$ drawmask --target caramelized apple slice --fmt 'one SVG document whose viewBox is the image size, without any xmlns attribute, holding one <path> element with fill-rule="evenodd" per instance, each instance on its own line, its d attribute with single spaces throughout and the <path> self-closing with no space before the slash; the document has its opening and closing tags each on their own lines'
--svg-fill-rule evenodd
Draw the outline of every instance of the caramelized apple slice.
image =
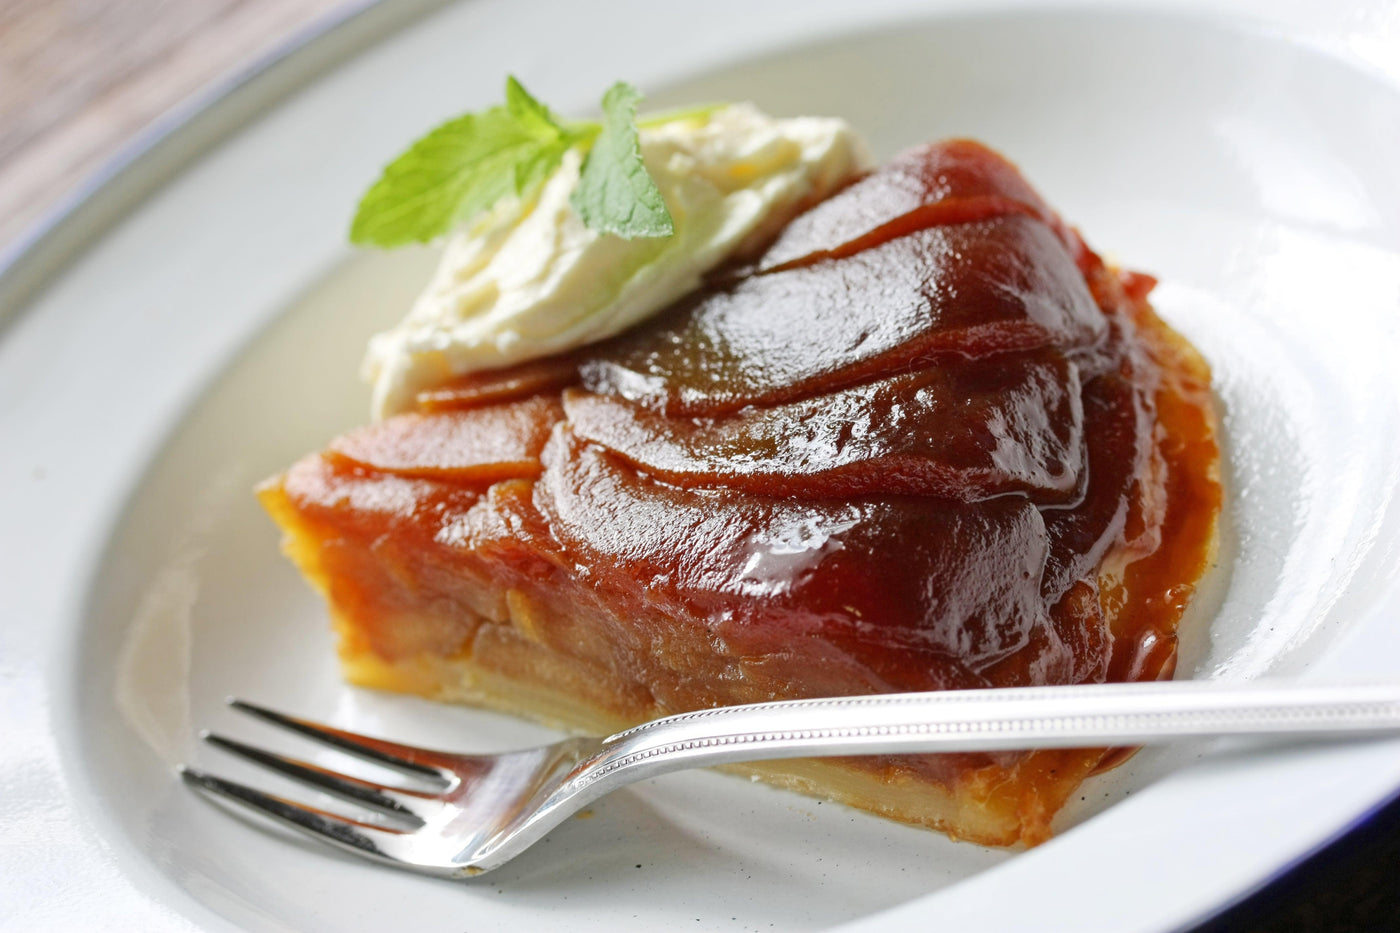
<svg viewBox="0 0 1400 933">
<path fill-rule="evenodd" d="M 1079 493 L 1083 437 L 1078 367 L 1057 353 L 1043 352 L 1007 358 L 994 366 L 959 361 L 769 408 L 751 408 L 721 419 L 668 418 L 618 398 L 569 389 L 564 398 L 565 412 L 574 434 L 607 447 L 646 472 L 682 486 L 720 485 L 766 495 L 852 496 L 878 493 L 924 495 L 971 501 L 1012 492 L 1024 493 L 1037 503 L 1065 502 Z"/>
<path fill-rule="evenodd" d="M 1010 213 L 1037 217 L 1051 226 L 1074 255 L 1083 248 L 1079 238 L 1066 228 L 1008 160 L 979 143 L 968 140 L 951 140 L 908 149 L 868 176 L 842 190 L 789 223 L 758 265 L 758 272 L 843 255 L 925 227 L 984 220 Z"/>
<path fill-rule="evenodd" d="M 1065 349 L 1094 346 L 1106 332 L 1107 323 L 1065 247 L 1046 224 L 1019 215 L 982 222 L 921 230 L 840 260 L 747 278 L 729 290 L 712 293 L 586 357 L 581 367 L 585 387 L 596 393 L 618 395 L 669 415 L 716 416 L 748 406 L 784 403 L 952 357 L 970 358 L 1050 347 Z"/>
<path fill-rule="evenodd" d="M 547 395 L 535 395 L 520 401 L 428 415 L 416 413 L 403 414 L 358 429 L 331 442 L 330 452 L 362 466 L 406 477 L 435 478 L 464 483 L 481 483 L 540 475 L 539 455 L 554 423 L 564 416 L 558 398 Z"/>
<path fill-rule="evenodd" d="M 418 410 L 428 412 L 457 410 L 506 401 L 556 389 L 561 389 L 578 381 L 577 365 L 571 357 L 563 356 L 529 361 L 509 368 L 468 373 L 444 385 L 420 392 L 416 401 Z"/>
<path fill-rule="evenodd" d="M 566 554 L 587 571 L 593 588 L 613 599 L 646 604 L 661 617 L 707 620 L 717 650 L 738 656 L 802 653 L 814 642 L 856 660 L 890 689 L 918 691 L 982 683 L 977 672 L 1021 650 L 1036 651 L 1040 668 L 1070 674 L 1073 662 L 1051 625 L 1040 587 L 1050 544 L 1039 511 L 1023 497 L 1008 496 L 968 506 L 925 498 L 891 497 L 804 500 L 732 494 L 729 490 L 681 489 L 646 478 L 562 427 L 542 455 L 547 469 L 536 485 L 535 502 Z"/>
</svg>

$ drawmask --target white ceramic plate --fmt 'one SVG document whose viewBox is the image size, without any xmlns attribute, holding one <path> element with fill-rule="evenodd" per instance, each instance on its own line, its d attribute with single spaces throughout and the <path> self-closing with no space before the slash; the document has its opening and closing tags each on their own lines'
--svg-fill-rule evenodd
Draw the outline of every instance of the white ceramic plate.
<svg viewBox="0 0 1400 933">
<path fill-rule="evenodd" d="M 229 692 L 407 741 L 490 749 L 544 738 L 544 731 L 506 718 L 347 689 L 337 679 L 322 607 L 276 552 L 277 535 L 248 493 L 256 481 L 364 417 L 368 394 L 353 375 L 366 334 L 398 315 L 433 259 L 427 252 L 355 256 L 341 243 L 348 210 L 379 164 L 443 116 L 493 102 L 508 70 L 559 109 L 581 112 L 619 76 L 650 90 L 655 105 L 746 96 L 777 113 L 841 113 L 865 130 L 881 154 L 939 135 L 976 135 L 1011 155 L 1052 203 L 1111 255 L 1162 277 L 1156 303 L 1214 362 L 1229 444 L 1231 540 L 1205 622 L 1188 634 L 1185 675 L 1396 676 L 1400 649 L 1400 374 L 1400 13 L 1377 1 L 1314 9 L 1246 0 L 1215 9 L 874 3 L 553 4 L 521 0 L 453 5 L 392 34 L 280 102 L 277 82 L 244 88 L 136 163 L 149 175 L 220 133 L 228 137 L 150 196 L 83 255 L 62 247 L 102 220 L 101 197 L 75 210 L 0 280 L 2 301 L 60 257 L 62 274 L 0 330 L 0 733 L 0 918 L 12 927 L 172 929 L 809 929 L 825 927 L 1159 931 L 1175 928 L 1238 897 L 1339 831 L 1400 785 L 1400 742 L 1269 750 L 1198 745 L 1143 753 L 1121 771 L 1089 783 L 1050 844 L 1023 854 L 988 851 L 714 774 L 675 775 L 611 797 L 514 864 L 475 883 L 454 885 L 376 869 L 220 812 L 176 783 L 175 761 L 215 762 L 192 738 L 201 725 L 278 742 L 220 706 Z M 304 72 L 363 43 L 392 1 L 287 59 Z M 102 193 L 131 199 L 144 182 L 128 171 Z"/>
</svg>

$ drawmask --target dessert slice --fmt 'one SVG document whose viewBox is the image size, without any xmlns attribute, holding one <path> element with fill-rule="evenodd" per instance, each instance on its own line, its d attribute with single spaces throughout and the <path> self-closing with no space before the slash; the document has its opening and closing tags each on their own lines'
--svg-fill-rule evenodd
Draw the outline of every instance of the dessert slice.
<svg viewBox="0 0 1400 933">
<path fill-rule="evenodd" d="M 562 356 L 462 378 L 419 394 L 417 408 L 348 434 L 262 487 L 261 499 L 286 533 L 285 550 L 328 600 L 347 677 L 356 683 L 499 708 L 579 731 L 608 732 L 654 717 L 717 705 L 864 693 L 1170 678 L 1181 616 L 1213 554 L 1221 491 L 1208 369 L 1197 354 L 1151 312 L 1149 278 L 1111 270 L 1037 198 L 1011 164 L 975 142 L 955 141 L 912 149 L 792 220 L 762 256 L 612 341 Z M 1047 837 L 1051 818 L 1086 775 L 1113 762 L 1104 749 L 781 761 L 739 768 L 770 781 L 986 844 L 1036 843 Z"/>
</svg>

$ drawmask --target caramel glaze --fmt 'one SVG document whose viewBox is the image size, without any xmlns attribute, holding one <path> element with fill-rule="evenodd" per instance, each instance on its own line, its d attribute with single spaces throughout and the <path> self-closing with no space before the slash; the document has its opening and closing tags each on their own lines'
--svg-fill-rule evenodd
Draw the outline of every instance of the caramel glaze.
<svg viewBox="0 0 1400 933">
<path fill-rule="evenodd" d="M 413 651 L 480 652 L 502 610 L 481 594 L 513 592 L 555 623 L 529 636 L 595 673 L 620 718 L 637 719 L 709 705 L 798 696 L 1169 678 L 1175 665 L 1177 622 L 1211 557 L 1221 496 L 1208 370 L 1198 356 L 1155 317 L 1145 299 L 1153 280 L 1114 272 L 1045 206 L 1009 162 L 974 142 L 955 141 L 913 149 L 794 220 L 755 265 L 724 272 L 712 286 L 621 338 L 575 355 L 467 378 L 423 395 L 419 410 L 352 433 L 290 470 L 274 494 L 329 541 L 318 560 L 337 614 L 352 621 L 357 647 L 391 659 Z M 1121 757 L 1074 750 L 850 759 L 851 767 L 971 789 L 974 798 L 1016 813 L 1018 833 L 999 842 L 1043 840 L 1053 813 L 1086 774 Z M 409 638 L 392 621 L 425 603 L 459 621 Z"/>
</svg>

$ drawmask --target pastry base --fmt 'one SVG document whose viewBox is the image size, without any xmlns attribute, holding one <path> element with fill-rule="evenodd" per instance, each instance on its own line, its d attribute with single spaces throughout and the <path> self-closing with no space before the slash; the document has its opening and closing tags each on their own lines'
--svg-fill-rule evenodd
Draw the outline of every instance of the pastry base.
<svg viewBox="0 0 1400 933">
<path fill-rule="evenodd" d="M 891 759 L 791 759 L 725 766 L 721 770 L 905 822 L 934 829 L 956 838 L 993 846 L 1037 843 L 1049 838 L 1049 820 L 1081 782 L 1099 766 L 1107 752 L 1100 749 L 1041 751 L 1025 757 L 1009 771 L 996 765 L 961 773 L 953 787 L 944 786 Z M 517 714 L 573 734 L 606 735 L 638 724 L 601 705 L 583 702 L 576 690 L 552 686 L 570 681 L 553 676 L 516 677 L 478 663 L 467 653 L 453 657 L 425 654 L 390 662 L 371 652 L 340 652 L 346 679 L 358 685 Z M 492 652 L 498 664 L 509 654 L 507 669 L 561 674 L 572 665 L 528 640 L 493 637 Z M 342 645 L 354 643 L 354 632 L 342 630 Z"/>
</svg>

